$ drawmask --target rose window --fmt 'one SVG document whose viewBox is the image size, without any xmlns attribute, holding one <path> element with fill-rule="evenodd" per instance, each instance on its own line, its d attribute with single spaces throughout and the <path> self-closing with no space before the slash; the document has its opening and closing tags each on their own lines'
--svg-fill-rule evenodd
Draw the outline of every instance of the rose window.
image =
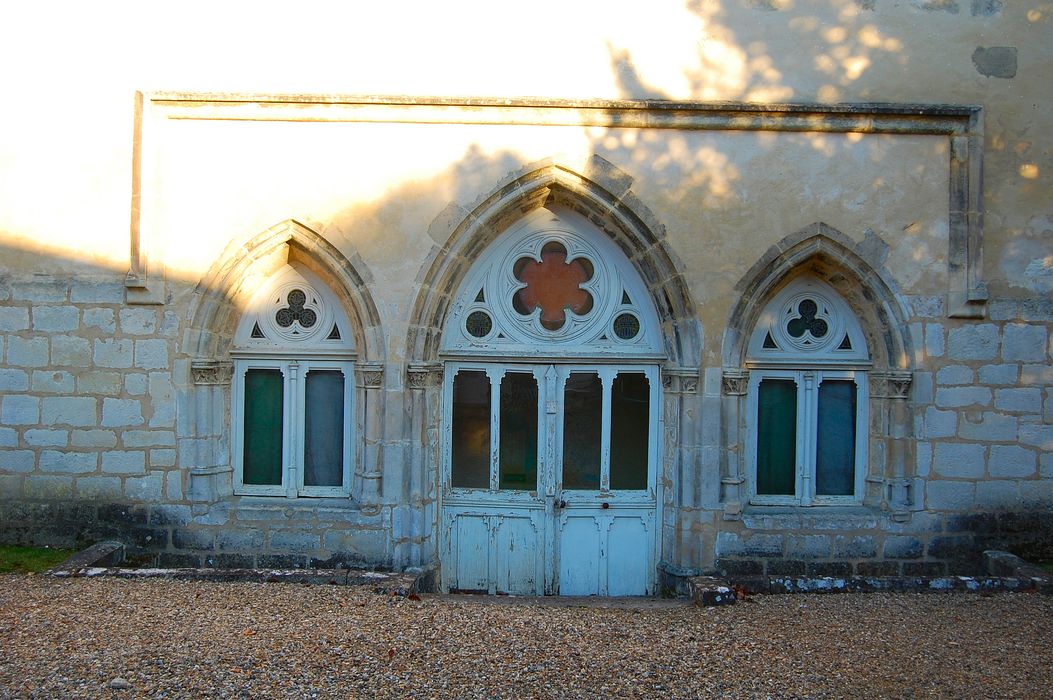
<svg viewBox="0 0 1053 700">
<path fill-rule="evenodd" d="M 568 261 L 568 250 L 559 242 L 549 242 L 542 249 L 540 262 L 531 257 L 519 258 L 513 267 L 513 274 L 524 286 L 514 292 L 512 303 L 517 312 L 525 316 L 540 308 L 540 322 L 546 330 L 557 331 L 565 325 L 567 309 L 581 317 L 592 311 L 593 301 L 592 294 L 580 286 L 593 278 L 594 270 L 592 264 L 586 259 L 579 257 Z"/>
</svg>

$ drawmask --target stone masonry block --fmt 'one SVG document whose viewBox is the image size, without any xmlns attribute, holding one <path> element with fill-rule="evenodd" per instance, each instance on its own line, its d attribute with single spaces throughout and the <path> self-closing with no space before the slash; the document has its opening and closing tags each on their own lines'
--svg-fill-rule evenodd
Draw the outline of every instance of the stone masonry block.
<svg viewBox="0 0 1053 700">
<path fill-rule="evenodd" d="M 73 490 L 73 477 L 66 475 L 30 475 L 25 478 L 23 493 L 25 497 L 32 499 L 51 500 L 68 498 L 72 496 Z"/>
<path fill-rule="evenodd" d="M 68 431 L 51 429 L 31 429 L 25 431 L 23 438 L 27 445 L 46 447 L 66 447 L 69 441 L 69 435 Z"/>
<path fill-rule="evenodd" d="M 173 449 L 153 449 L 149 451 L 149 462 L 151 467 L 173 467 L 176 463 L 176 451 Z"/>
<path fill-rule="evenodd" d="M 1047 480 L 1053 480 L 1053 452 L 1043 452 L 1040 456 L 1040 477 Z"/>
<path fill-rule="evenodd" d="M 1038 452 L 1016 445 L 992 445 L 989 461 L 988 471 L 991 477 L 1000 478 L 1020 478 L 1031 477 L 1036 473 L 1038 461 Z"/>
<path fill-rule="evenodd" d="M 42 412 L 44 423 L 50 425 L 61 424 L 81 427 L 94 426 L 97 420 L 96 415 L 96 399 L 89 397 L 49 397 L 43 399 Z"/>
<path fill-rule="evenodd" d="M 79 393 L 96 394 L 103 394 L 118 395 L 121 391 L 121 376 L 119 373 L 106 371 L 93 371 L 84 373 L 78 376 L 77 383 Z"/>
<path fill-rule="evenodd" d="M 922 542 L 915 537 L 905 536 L 887 536 L 884 542 L 883 549 L 883 554 L 884 558 L 893 559 L 916 559 L 921 557 L 924 549 Z"/>
<path fill-rule="evenodd" d="M 985 411 L 977 417 L 968 412 L 963 414 L 959 429 L 959 436 L 964 439 L 990 441 L 1014 441 L 1017 437 L 1017 417 L 989 411 Z"/>
<path fill-rule="evenodd" d="M 88 340 L 77 336 L 61 335 L 56 335 L 51 337 L 51 364 L 61 366 L 84 367 L 90 366 L 91 361 L 91 347 Z"/>
<path fill-rule="evenodd" d="M 99 456 L 93 452 L 72 452 L 52 450 L 43 450 L 40 456 L 39 469 L 43 472 L 84 473 L 96 471 Z"/>
<path fill-rule="evenodd" d="M 148 378 L 146 374 L 138 373 L 129 374 L 124 377 L 125 391 L 132 396 L 141 396 L 145 394 L 147 389 Z"/>
<path fill-rule="evenodd" d="M 163 477 L 163 472 L 152 472 L 146 476 L 126 478 L 124 488 L 126 497 L 131 500 L 138 500 L 150 502 L 160 500 L 162 495 Z"/>
<path fill-rule="evenodd" d="M 970 367 L 963 365 L 950 365 L 940 369 L 937 373 L 936 378 L 937 384 L 941 386 L 956 385 L 970 385 L 974 383 L 975 379 L 975 375 L 973 371 Z"/>
<path fill-rule="evenodd" d="M 119 450 L 121 451 L 111 451 L 102 453 L 102 471 L 108 473 L 131 474 L 140 474 L 145 473 L 145 451 Z"/>
<path fill-rule="evenodd" d="M 202 550 L 211 550 L 214 546 L 214 537 L 211 531 L 207 529 L 193 529 L 175 528 L 172 532 L 172 543 L 174 548 L 179 549 Z"/>
<path fill-rule="evenodd" d="M 936 443 L 935 448 L 933 467 L 935 472 L 941 476 L 957 478 L 969 478 L 973 479 L 983 477 L 986 465 L 985 458 L 986 445 L 967 443 Z"/>
<path fill-rule="evenodd" d="M 145 422 L 142 413 L 142 406 L 140 401 L 136 399 L 126 399 L 104 398 L 103 403 L 102 421 L 101 425 L 107 427 L 132 426 L 140 425 Z"/>
<path fill-rule="evenodd" d="M 1036 447 L 1045 452 L 1053 451 L 1053 425 L 1048 424 L 1022 423 L 1019 430 L 1019 444 Z"/>
<path fill-rule="evenodd" d="M 11 428 L 0 428 L 0 447 L 18 447 L 18 430 Z"/>
<path fill-rule="evenodd" d="M 37 306 L 32 309 L 32 325 L 34 330 L 45 332 L 61 332 L 75 330 L 79 325 L 79 309 L 74 306 Z"/>
<path fill-rule="evenodd" d="M 995 390 L 995 407 L 1001 410 L 1022 413 L 1042 413 L 1042 394 L 1041 389 L 1034 387 L 1026 387 L 1024 388 L 1008 388 Z"/>
<path fill-rule="evenodd" d="M 29 387 L 29 376 L 27 372 L 23 370 L 13 369 L 0 369 L 0 391 L 9 392 L 26 391 Z"/>
<path fill-rule="evenodd" d="M 2 397 L 2 405 L 0 405 L 0 422 L 6 425 L 37 425 L 40 421 L 40 399 L 32 396 L 12 395 Z"/>
<path fill-rule="evenodd" d="M 826 558 L 830 556 L 830 537 L 825 535 L 791 535 L 787 536 L 786 547 L 786 556 L 793 559 L 807 559 Z"/>
<path fill-rule="evenodd" d="M 919 295 L 911 298 L 911 307 L 915 316 L 923 318 L 941 318 L 945 315 L 944 308 L 944 299 L 940 296 L 925 296 Z"/>
<path fill-rule="evenodd" d="M 932 444 L 928 442 L 918 441 L 915 446 L 916 464 L 916 475 L 922 477 L 927 477 L 930 472 L 932 460 Z"/>
<path fill-rule="evenodd" d="M 122 486 L 120 477 L 104 476 L 88 476 L 75 479 L 75 485 L 77 497 L 93 499 L 105 499 L 120 498 L 122 494 Z"/>
<path fill-rule="evenodd" d="M 0 471 L 19 473 L 27 473 L 33 471 L 35 464 L 35 456 L 34 452 L 27 450 L 5 450 L 0 452 Z"/>
<path fill-rule="evenodd" d="M 168 341 L 157 339 L 135 340 L 135 366 L 139 368 L 148 369 L 167 369 L 169 366 L 168 347 Z"/>
<path fill-rule="evenodd" d="M 49 343 L 46 337 L 23 338 L 16 336 L 9 336 L 7 355 L 9 365 L 28 367 L 43 367 L 49 365 Z"/>
<path fill-rule="evenodd" d="M 274 530 L 270 532 L 269 540 L 271 549 L 299 552 L 306 552 L 321 549 L 321 537 L 317 534 L 302 532 Z"/>
<path fill-rule="evenodd" d="M 86 327 L 98 328 L 103 331 L 111 334 L 115 332 L 116 327 L 115 315 L 113 309 L 103 308 L 95 308 L 93 309 L 85 309 L 83 313 L 83 322 Z"/>
<path fill-rule="evenodd" d="M 993 364 L 982 366 L 979 371 L 979 383 L 989 385 L 1009 385 L 1016 384 L 1019 373 L 1019 366 L 1014 364 Z"/>
<path fill-rule="evenodd" d="M 1011 323 L 1004 326 L 1003 335 L 1002 356 L 1005 361 L 1040 362 L 1045 361 L 1046 353 L 1047 332 L 1045 326 L 1034 324 L 1017 324 Z"/>
<path fill-rule="evenodd" d="M 839 559 L 856 559 L 873 558 L 877 556 L 877 546 L 875 538 L 869 535 L 863 536 L 845 536 L 839 535 L 835 538 L 834 545 L 833 557 Z"/>
<path fill-rule="evenodd" d="M 958 419 L 958 413 L 954 411 L 942 411 L 930 406 L 926 409 L 925 416 L 925 436 L 930 439 L 952 437 L 956 435 Z"/>
<path fill-rule="evenodd" d="M 105 430 L 74 430 L 71 434 L 71 444 L 76 447 L 115 447 L 117 443 L 116 435 L 113 431 Z"/>
<path fill-rule="evenodd" d="M 218 531 L 216 538 L 216 546 L 221 551 L 231 551 L 254 552 L 264 549 L 265 539 L 265 533 L 263 529 L 251 528 L 247 529 L 230 529 Z"/>
<path fill-rule="evenodd" d="M 1021 366 L 1020 384 L 1027 386 L 1042 385 L 1053 385 L 1053 364 L 1030 364 Z"/>
<path fill-rule="evenodd" d="M 149 430 L 129 430 L 122 433 L 122 439 L 125 447 L 138 447 L 171 446 L 175 446 L 175 433 L 171 431 L 159 430 L 155 431 Z"/>
<path fill-rule="evenodd" d="M 992 398 L 992 392 L 990 388 L 979 386 L 940 388 L 936 391 L 935 404 L 942 408 L 954 408 L 978 405 L 983 406 L 990 405 Z"/>
<path fill-rule="evenodd" d="M 153 413 L 149 423 L 151 427 L 174 427 L 176 418 L 176 409 L 175 390 L 171 380 L 171 375 L 166 372 L 151 372 L 149 376 L 149 394 Z"/>
<path fill-rule="evenodd" d="M 948 336 L 948 354 L 952 360 L 990 360 L 997 357 L 999 348 L 999 327 L 994 324 L 970 324 L 961 327 L 952 329 Z"/>
<path fill-rule="evenodd" d="M 64 394 L 72 394 L 75 389 L 75 383 L 73 375 L 68 372 L 62 371 L 42 370 L 35 370 L 32 374 L 32 387 L 34 392 L 41 393 Z"/>
<path fill-rule="evenodd" d="M 937 480 L 930 480 L 926 487 L 926 502 L 929 509 L 936 510 L 964 511 L 973 507 L 975 494 L 973 482 Z"/>
<path fill-rule="evenodd" d="M 125 291 L 123 283 L 112 281 L 80 280 L 72 282 L 70 292 L 70 301 L 77 303 L 122 304 L 125 299 L 124 295 Z"/>
<path fill-rule="evenodd" d="M 925 326 L 925 344 L 926 354 L 930 357 L 943 357 L 945 353 L 945 341 L 944 328 L 942 324 L 934 323 L 927 323 Z"/>
<path fill-rule="evenodd" d="M 122 333 L 130 335 L 154 335 L 157 331 L 157 311 L 151 307 L 134 307 L 120 310 L 119 315 L 120 328 Z"/>
<path fill-rule="evenodd" d="M 0 308 L 0 331 L 13 332 L 25 330 L 29 328 L 29 309 L 22 307 L 16 307 L 4 306 Z"/>
<path fill-rule="evenodd" d="M 132 366 L 133 341 L 122 339 L 95 339 L 94 344 L 94 362 L 98 367 L 119 368 L 127 368 Z"/>
</svg>

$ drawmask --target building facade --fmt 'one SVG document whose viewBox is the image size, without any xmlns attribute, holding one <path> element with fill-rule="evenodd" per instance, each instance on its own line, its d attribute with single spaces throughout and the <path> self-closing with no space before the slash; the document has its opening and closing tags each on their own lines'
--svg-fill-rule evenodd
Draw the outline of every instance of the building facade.
<svg viewBox="0 0 1053 700">
<path fill-rule="evenodd" d="M 918 2 L 895 5 L 859 0 L 796 8 L 790 3 L 712 3 L 656 10 L 656 17 L 683 23 L 664 44 L 632 30 L 633 14 L 581 30 L 579 51 L 608 64 L 559 83 L 542 100 L 526 67 L 482 74 L 447 92 L 485 97 L 367 97 L 371 83 L 329 72 L 322 86 L 292 74 L 275 84 L 314 91 L 231 92 L 258 83 L 270 64 L 233 71 L 215 90 L 205 67 L 174 62 L 173 75 L 208 88 L 195 93 L 147 91 L 134 68 L 118 69 L 99 92 L 101 113 L 126 115 L 97 135 L 57 136 L 31 100 L 17 107 L 6 151 L 0 315 L 0 537 L 11 542 L 66 545 L 118 537 L 146 560 L 167 566 L 362 566 L 435 568 L 441 588 L 534 594 L 653 595 L 664 573 L 926 575 L 975 572 L 982 548 L 1007 546 L 1027 556 L 1047 556 L 1053 495 L 1053 226 L 1050 222 L 1049 56 L 1051 7 L 1042 3 Z M 51 189 L 33 154 L 52 138 L 70 141 L 70 161 Z M 437 84 L 480 59 L 470 51 L 424 71 Z M 394 68 L 388 93 L 428 94 Z M 149 69 L 169 78 L 160 47 L 141 46 Z M 302 69 L 324 66 L 324 53 L 292 59 Z M 45 98 L 72 108 L 67 93 Z"/>
</svg>

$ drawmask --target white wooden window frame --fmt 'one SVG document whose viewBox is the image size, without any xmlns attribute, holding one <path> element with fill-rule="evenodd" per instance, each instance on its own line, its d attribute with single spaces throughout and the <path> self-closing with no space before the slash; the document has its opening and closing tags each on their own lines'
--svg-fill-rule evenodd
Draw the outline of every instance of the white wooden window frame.
<svg viewBox="0 0 1053 700">
<path fill-rule="evenodd" d="M 857 505 L 862 503 L 864 490 L 868 450 L 869 402 L 867 371 L 858 369 L 800 368 L 790 369 L 751 369 L 748 391 L 748 417 L 747 461 L 749 468 L 749 498 L 751 504 L 766 505 L 819 506 L 824 505 Z M 819 495 L 815 493 L 819 387 L 824 380 L 851 380 L 856 385 L 856 409 L 854 471 L 854 493 L 849 496 Z M 759 427 L 759 385 L 765 379 L 780 379 L 794 381 L 797 389 L 796 449 L 795 454 L 795 492 L 793 496 L 757 494 L 757 464 Z"/>
<path fill-rule="evenodd" d="M 288 357 L 254 358 L 235 359 L 234 371 L 232 416 L 234 443 L 234 492 L 238 495 L 281 496 L 288 498 L 307 497 L 346 497 L 350 495 L 353 450 L 352 435 L 354 383 L 353 361 L 344 361 Z M 275 369 L 281 372 L 283 379 L 283 404 L 282 481 L 280 485 L 253 485 L 244 483 L 244 416 L 245 376 L 249 369 Z M 304 485 L 304 452 L 306 401 L 306 376 L 312 370 L 339 370 L 344 376 L 342 483 L 340 487 Z"/>
</svg>

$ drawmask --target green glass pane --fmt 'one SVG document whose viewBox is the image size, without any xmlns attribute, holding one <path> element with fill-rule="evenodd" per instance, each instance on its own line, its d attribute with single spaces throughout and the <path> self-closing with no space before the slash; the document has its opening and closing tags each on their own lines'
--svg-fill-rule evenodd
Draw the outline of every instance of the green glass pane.
<svg viewBox="0 0 1053 700">
<path fill-rule="evenodd" d="M 856 385 L 852 380 L 825 380 L 820 385 L 818 395 L 816 470 L 816 495 L 853 495 L 855 488 Z"/>
<path fill-rule="evenodd" d="M 797 394 L 795 382 L 791 380 L 765 378 L 760 382 L 758 399 L 757 452 L 757 494 L 762 495 L 795 495 Z"/>
<path fill-rule="evenodd" d="M 500 392 L 500 489 L 535 490 L 537 486 L 538 390 L 536 379 L 530 374 L 509 373 L 502 378 Z"/>
<path fill-rule="evenodd" d="M 612 415 L 610 481 L 610 489 L 645 489 L 647 485 L 650 403 L 649 383 L 645 375 L 632 373 L 618 374 L 613 383 L 611 411 Z"/>
<path fill-rule="evenodd" d="M 485 372 L 477 371 L 460 371 L 454 379 L 452 413 L 452 486 L 460 488 L 489 488 L 490 450 L 490 382 Z"/>
<path fill-rule="evenodd" d="M 598 490 L 600 483 L 600 462 L 602 419 L 602 385 L 599 376 L 594 373 L 572 373 L 566 381 L 564 400 L 564 423 L 562 485 L 563 489 Z"/>
<path fill-rule="evenodd" d="M 305 383 L 304 478 L 304 486 L 329 486 L 338 487 L 343 485 L 344 465 L 344 375 L 340 370 L 311 370 L 306 374 Z"/>
<path fill-rule="evenodd" d="M 279 369 L 250 369 L 245 372 L 244 393 L 244 408 L 243 483 L 250 485 L 282 485 L 283 411 L 283 377 Z"/>
</svg>

